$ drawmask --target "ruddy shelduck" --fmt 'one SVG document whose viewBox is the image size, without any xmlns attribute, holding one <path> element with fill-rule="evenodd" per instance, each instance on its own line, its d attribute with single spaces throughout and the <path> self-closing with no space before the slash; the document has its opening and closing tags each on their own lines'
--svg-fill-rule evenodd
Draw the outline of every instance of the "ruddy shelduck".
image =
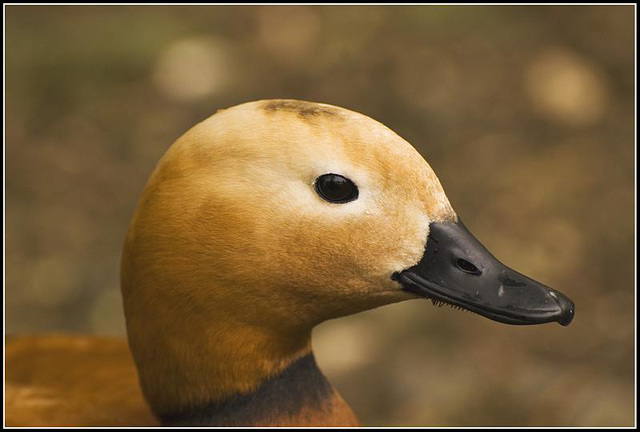
<svg viewBox="0 0 640 432">
<path fill-rule="evenodd" d="M 126 237 L 121 268 L 121 284 L 131 357 L 125 342 L 99 338 L 53 337 L 16 338 L 7 345 L 7 420 L 12 425 L 173 425 L 342 426 L 359 425 L 354 413 L 317 368 L 311 348 L 311 330 L 323 321 L 406 300 L 422 298 L 464 309 L 506 324 L 570 323 L 575 307 L 566 296 L 502 265 L 472 236 L 455 213 L 431 167 L 411 145 L 385 126 L 362 114 L 334 106 L 294 100 L 262 100 L 222 110 L 189 130 L 167 150 L 146 185 Z"/>
</svg>

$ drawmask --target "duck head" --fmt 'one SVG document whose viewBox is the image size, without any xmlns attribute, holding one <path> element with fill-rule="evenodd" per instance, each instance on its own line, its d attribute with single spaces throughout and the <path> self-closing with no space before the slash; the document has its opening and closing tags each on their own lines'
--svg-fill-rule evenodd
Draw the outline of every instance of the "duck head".
<svg viewBox="0 0 640 432">
<path fill-rule="evenodd" d="M 288 100 L 270 100 L 247 103 L 223 110 L 192 128 L 172 145 L 160 161 L 145 188 L 126 238 L 122 263 L 122 287 L 130 345 L 140 372 L 142 388 L 157 414 L 254 388 L 262 379 L 310 350 L 310 329 L 325 320 L 408 299 L 425 298 L 463 308 L 507 324 L 537 324 L 555 321 L 567 326 L 575 308 L 566 296 L 502 265 L 469 233 L 453 210 L 436 175 L 419 153 L 390 129 L 364 115 L 330 105 Z"/>
</svg>

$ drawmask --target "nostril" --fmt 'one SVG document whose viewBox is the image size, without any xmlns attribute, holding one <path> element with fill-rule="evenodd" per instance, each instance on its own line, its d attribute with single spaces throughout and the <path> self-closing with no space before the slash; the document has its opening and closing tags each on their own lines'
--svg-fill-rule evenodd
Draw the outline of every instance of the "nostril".
<svg viewBox="0 0 640 432">
<path fill-rule="evenodd" d="M 475 275 L 480 275 L 481 271 L 472 263 L 464 259 L 460 258 L 456 260 L 456 266 L 461 270 L 466 273 L 472 274 Z"/>
</svg>

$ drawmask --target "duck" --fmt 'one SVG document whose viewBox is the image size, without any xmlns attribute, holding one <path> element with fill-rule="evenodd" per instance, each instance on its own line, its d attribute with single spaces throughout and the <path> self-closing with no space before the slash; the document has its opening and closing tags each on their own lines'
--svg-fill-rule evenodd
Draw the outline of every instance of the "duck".
<svg viewBox="0 0 640 432">
<path fill-rule="evenodd" d="M 84 425 L 246 426 L 359 426 L 359 419 L 317 366 L 311 344 L 312 329 L 322 322 L 393 303 L 424 298 L 510 325 L 570 324 L 576 308 L 568 296 L 503 265 L 470 233 L 452 207 L 435 172 L 415 148 L 389 128 L 365 115 L 333 105 L 290 99 L 252 101 L 219 111 L 186 132 L 164 153 L 143 190 L 124 241 L 121 265 L 121 288 L 128 340 L 66 335 L 13 337 L 6 344 L 7 425 L 79 426 Z"/>
</svg>

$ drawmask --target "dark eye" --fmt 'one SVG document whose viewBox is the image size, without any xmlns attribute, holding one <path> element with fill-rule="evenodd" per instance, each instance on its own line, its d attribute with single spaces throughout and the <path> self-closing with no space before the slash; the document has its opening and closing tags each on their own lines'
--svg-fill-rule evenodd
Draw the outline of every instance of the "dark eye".
<svg viewBox="0 0 640 432">
<path fill-rule="evenodd" d="M 358 188 L 352 181 L 345 177 L 337 174 L 325 174 L 318 177 L 315 182 L 315 187 L 318 195 L 327 201 L 334 203 L 345 203 L 355 200 L 358 196 Z"/>
</svg>

